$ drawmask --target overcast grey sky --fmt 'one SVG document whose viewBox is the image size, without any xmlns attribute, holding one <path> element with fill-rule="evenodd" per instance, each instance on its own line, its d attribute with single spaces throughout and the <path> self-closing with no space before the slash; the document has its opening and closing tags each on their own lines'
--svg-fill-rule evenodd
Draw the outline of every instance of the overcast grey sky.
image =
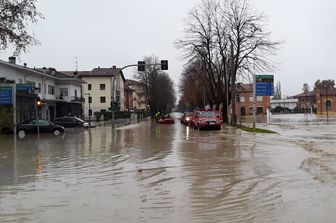
<svg viewBox="0 0 336 223">
<path fill-rule="evenodd" d="M 34 31 L 36 38 L 40 40 L 41 45 L 30 47 L 28 53 L 20 55 L 20 64 L 26 62 L 31 67 L 54 67 L 58 70 L 75 70 L 75 57 L 78 57 L 79 70 L 90 70 L 96 66 L 107 67 L 114 65 L 118 67 L 136 63 L 146 55 L 155 55 L 162 59 L 169 59 L 169 74 L 177 85 L 184 62 L 180 57 L 181 53 L 174 47 L 174 41 L 183 36 L 183 19 L 187 18 L 187 13 L 201 1 L 197 0 L 60 0 L 40 0 L 38 4 L 39 10 L 46 18 L 30 28 Z M 277 62 L 278 70 L 273 72 L 276 79 L 281 81 L 283 95 L 293 95 L 301 92 L 302 84 L 306 82 L 312 87 L 316 79 L 336 79 L 336 64 L 334 60 L 336 49 L 336 1 L 330 0 L 281 0 L 250 0 L 251 4 L 260 11 L 264 12 L 269 18 L 268 30 L 272 31 L 273 40 L 287 40 L 273 60 Z M 1 53 L 1 59 L 6 60 L 13 53 L 9 50 Z M 134 69 L 128 69 L 124 71 L 126 78 L 132 78 Z"/>
</svg>

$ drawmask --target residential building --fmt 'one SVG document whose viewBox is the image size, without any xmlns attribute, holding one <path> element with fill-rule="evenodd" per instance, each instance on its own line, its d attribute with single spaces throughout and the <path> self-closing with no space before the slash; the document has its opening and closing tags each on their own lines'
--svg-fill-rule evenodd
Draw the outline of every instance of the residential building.
<svg viewBox="0 0 336 223">
<path fill-rule="evenodd" d="M 149 106 L 147 102 L 145 93 L 142 87 L 140 82 L 133 80 L 127 79 L 125 85 L 125 89 L 127 88 L 127 91 L 125 90 L 125 99 L 126 97 L 125 104 L 126 108 L 127 108 L 130 110 L 147 110 Z"/>
<path fill-rule="evenodd" d="M 43 119 L 52 120 L 58 116 L 64 115 L 66 113 L 57 113 L 58 110 L 61 110 L 64 105 L 70 106 L 74 105 L 79 109 L 71 110 L 67 110 L 67 114 L 71 113 L 73 115 L 81 116 L 82 112 L 80 108 L 82 107 L 81 102 L 74 100 L 75 98 L 62 99 L 57 97 L 57 93 L 59 92 L 61 87 L 69 89 L 76 89 L 78 98 L 82 97 L 80 90 L 83 81 L 76 78 L 64 75 L 58 72 L 53 68 L 43 68 L 39 69 L 33 68 L 29 68 L 26 64 L 22 65 L 17 65 L 15 57 L 10 57 L 8 62 L 0 60 L 0 78 L 11 80 L 18 84 L 31 84 L 33 87 L 33 92 L 17 92 L 17 106 L 18 122 L 31 118 L 36 117 L 36 112 L 35 101 L 38 96 L 43 102 L 41 107 L 39 110 L 39 117 Z"/>
<path fill-rule="evenodd" d="M 84 115 L 86 118 L 90 115 L 91 116 L 96 112 L 107 111 L 111 111 L 111 102 L 114 101 L 118 102 L 120 105 L 120 109 L 122 112 L 125 108 L 124 97 L 125 97 L 124 88 L 125 79 L 121 69 L 114 66 L 110 68 L 95 68 L 90 71 L 81 71 L 75 72 L 63 71 L 62 73 L 69 75 L 76 76 L 86 82 L 82 86 L 82 92 L 85 99 L 84 102 Z"/>
<path fill-rule="evenodd" d="M 251 84 L 237 84 L 236 87 L 236 94 L 237 92 L 236 99 L 236 109 L 237 113 L 241 116 L 252 115 L 253 113 L 253 85 Z M 265 115 L 267 114 L 267 110 L 270 106 L 270 96 L 257 96 L 256 99 L 256 114 L 261 114 Z"/>
<path fill-rule="evenodd" d="M 322 87 L 320 88 L 316 88 L 315 92 L 316 96 L 316 113 L 319 115 L 336 115 L 336 88 L 332 87 L 328 88 L 324 88 Z"/>
</svg>

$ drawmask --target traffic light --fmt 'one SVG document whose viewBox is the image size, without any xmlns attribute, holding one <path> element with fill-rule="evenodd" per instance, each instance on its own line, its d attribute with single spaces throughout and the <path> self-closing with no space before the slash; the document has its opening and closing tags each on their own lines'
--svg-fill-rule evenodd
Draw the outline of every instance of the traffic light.
<svg viewBox="0 0 336 223">
<path fill-rule="evenodd" d="M 41 107 L 42 105 L 42 101 L 38 96 L 36 99 L 36 105 L 37 107 Z"/>
<path fill-rule="evenodd" d="M 145 63 L 146 65 L 145 61 L 138 61 L 138 71 L 145 71 Z"/>
<path fill-rule="evenodd" d="M 161 70 L 168 70 L 168 60 L 161 60 Z"/>
</svg>

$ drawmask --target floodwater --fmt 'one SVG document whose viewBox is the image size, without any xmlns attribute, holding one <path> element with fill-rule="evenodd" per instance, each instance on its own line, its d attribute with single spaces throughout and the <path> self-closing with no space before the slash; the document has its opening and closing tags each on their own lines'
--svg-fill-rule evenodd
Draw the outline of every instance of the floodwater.
<svg viewBox="0 0 336 223">
<path fill-rule="evenodd" d="M 270 125 L 262 124 L 257 125 L 279 132 L 276 134 L 253 134 L 229 127 L 223 127 L 221 131 L 198 131 L 182 125 L 178 121 L 173 125 L 159 125 L 149 121 L 123 127 L 112 131 L 110 126 L 100 127 L 88 130 L 70 130 L 64 136 L 42 135 L 38 141 L 36 136 L 30 136 L 14 144 L 12 138 L 1 136 L 0 141 L 0 222 L 152 222 L 334 222 L 336 218 L 336 161 L 335 132 L 336 120 L 321 118 L 309 115 L 285 115 L 272 117 Z"/>
</svg>

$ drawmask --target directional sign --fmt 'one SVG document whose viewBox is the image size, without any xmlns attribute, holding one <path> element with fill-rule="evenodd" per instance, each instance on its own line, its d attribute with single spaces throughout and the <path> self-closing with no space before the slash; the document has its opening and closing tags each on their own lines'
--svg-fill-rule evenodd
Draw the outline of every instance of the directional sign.
<svg viewBox="0 0 336 223">
<path fill-rule="evenodd" d="M 1 87 L 0 90 L 0 104 L 13 104 L 12 97 L 12 88 L 10 87 Z"/>
<path fill-rule="evenodd" d="M 274 76 L 272 75 L 256 75 L 256 96 L 273 96 L 274 94 Z"/>
</svg>

